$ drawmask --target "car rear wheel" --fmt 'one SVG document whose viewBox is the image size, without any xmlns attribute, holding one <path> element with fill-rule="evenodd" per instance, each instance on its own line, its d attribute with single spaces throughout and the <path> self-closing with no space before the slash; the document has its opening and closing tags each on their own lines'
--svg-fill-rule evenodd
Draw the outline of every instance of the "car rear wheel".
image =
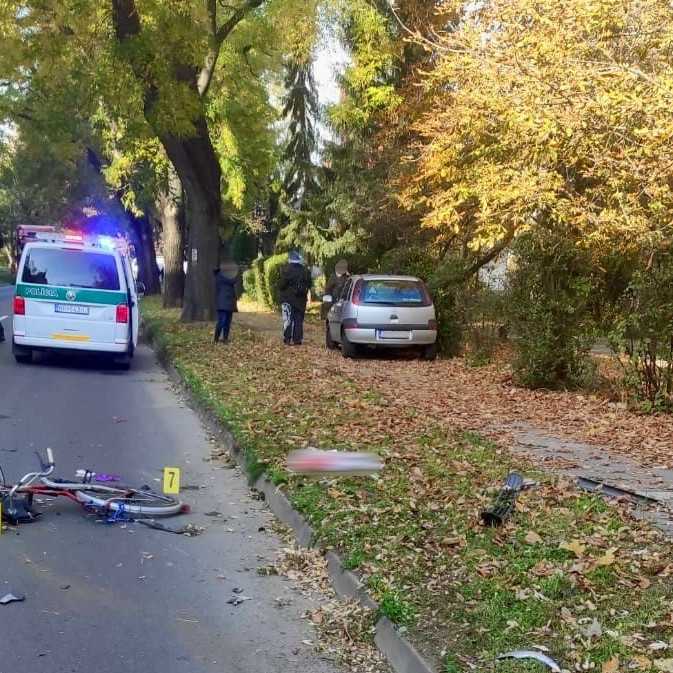
<svg viewBox="0 0 673 673">
<path fill-rule="evenodd" d="M 435 343 L 424 347 L 421 353 L 422 360 L 432 361 L 436 359 L 437 355 L 437 344 Z"/>
<path fill-rule="evenodd" d="M 360 352 L 359 346 L 351 342 L 350 341 L 347 336 L 346 331 L 342 329 L 342 337 L 341 348 L 343 357 L 348 358 L 357 358 Z"/>
<path fill-rule="evenodd" d="M 325 338 L 325 342 L 327 350 L 335 350 L 337 347 L 337 343 L 333 340 L 331 336 L 329 322 L 326 321 Z"/>
<path fill-rule="evenodd" d="M 27 364 L 32 362 L 32 350 L 28 348 L 21 347 L 14 344 L 12 348 L 14 356 L 16 362 L 22 364 Z"/>
</svg>

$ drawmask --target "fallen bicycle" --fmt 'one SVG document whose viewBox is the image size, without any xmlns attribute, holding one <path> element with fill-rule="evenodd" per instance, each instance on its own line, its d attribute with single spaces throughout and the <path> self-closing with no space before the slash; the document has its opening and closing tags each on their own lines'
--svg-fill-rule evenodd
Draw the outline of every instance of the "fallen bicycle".
<svg viewBox="0 0 673 673">
<path fill-rule="evenodd" d="M 85 478 L 80 482 L 49 478 L 55 467 L 52 449 L 47 449 L 47 463 L 43 462 L 40 456 L 41 471 L 26 474 L 14 485 L 5 484 L 4 473 L 1 469 L 0 500 L 2 504 L 2 519 L 12 525 L 32 522 L 42 514 L 33 510 L 36 496 L 50 498 L 63 497 L 77 503 L 88 511 L 103 515 L 111 520 L 148 519 L 170 516 L 189 511 L 189 506 L 174 498 L 157 493 L 147 486 L 136 488 L 116 484 L 112 485 L 91 482 Z M 93 474 L 89 471 L 80 471 L 86 475 Z"/>
</svg>

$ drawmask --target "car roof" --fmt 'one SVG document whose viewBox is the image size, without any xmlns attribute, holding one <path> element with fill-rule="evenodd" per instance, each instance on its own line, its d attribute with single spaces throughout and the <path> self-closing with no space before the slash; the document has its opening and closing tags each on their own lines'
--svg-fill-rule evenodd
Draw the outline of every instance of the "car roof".
<svg viewBox="0 0 673 673">
<path fill-rule="evenodd" d="M 376 273 L 369 273 L 365 274 L 358 274 L 351 276 L 355 279 L 372 280 L 395 280 L 416 281 L 420 281 L 421 279 L 414 276 L 404 275 Z"/>
</svg>

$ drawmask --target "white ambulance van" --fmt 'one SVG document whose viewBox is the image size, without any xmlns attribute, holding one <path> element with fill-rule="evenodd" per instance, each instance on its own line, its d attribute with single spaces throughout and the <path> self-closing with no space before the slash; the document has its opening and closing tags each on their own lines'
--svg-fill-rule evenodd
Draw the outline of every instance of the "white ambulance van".
<svg viewBox="0 0 673 673">
<path fill-rule="evenodd" d="M 139 313 L 139 292 L 132 274 L 130 261 L 123 240 L 110 237 L 86 238 L 78 234 L 45 234 L 26 244 L 18 267 L 14 303 L 13 332 L 13 353 L 18 363 L 30 362 L 34 351 L 85 351 L 109 354 L 123 368 L 129 368 L 138 341 Z"/>
</svg>

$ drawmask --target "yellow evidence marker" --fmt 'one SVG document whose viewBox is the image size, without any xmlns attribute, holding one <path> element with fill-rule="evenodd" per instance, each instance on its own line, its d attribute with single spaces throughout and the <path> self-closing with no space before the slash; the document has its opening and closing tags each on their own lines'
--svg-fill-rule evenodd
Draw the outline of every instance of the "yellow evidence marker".
<svg viewBox="0 0 673 673">
<path fill-rule="evenodd" d="M 163 474 L 163 494 L 179 494 L 180 490 L 180 468 L 174 467 L 165 467 Z"/>
</svg>

